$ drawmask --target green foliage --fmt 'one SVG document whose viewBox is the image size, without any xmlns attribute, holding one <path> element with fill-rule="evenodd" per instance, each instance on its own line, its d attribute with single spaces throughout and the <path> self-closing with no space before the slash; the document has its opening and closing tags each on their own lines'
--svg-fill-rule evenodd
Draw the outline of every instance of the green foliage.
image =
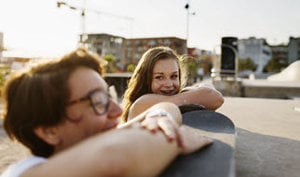
<svg viewBox="0 0 300 177">
<path fill-rule="evenodd" d="M 198 67 L 196 62 L 194 61 L 189 61 L 188 64 L 188 68 L 189 74 L 194 75 L 196 74 L 197 67 Z"/>
<path fill-rule="evenodd" d="M 115 62 L 116 60 L 116 59 L 113 55 L 107 54 L 103 56 L 105 57 L 104 58 L 109 64 L 111 62 Z"/>
<path fill-rule="evenodd" d="M 192 85 L 194 83 L 196 76 L 197 78 L 197 73 L 198 65 L 197 61 L 192 58 L 188 60 L 187 61 L 187 77 L 188 75 L 187 83 L 188 85 Z"/>
<path fill-rule="evenodd" d="M 126 71 L 129 72 L 134 72 L 134 71 L 136 67 L 136 65 L 134 64 L 129 64 L 128 66 L 127 64 Z"/>
<path fill-rule="evenodd" d="M 3 87 L 6 80 L 6 76 L 9 74 L 10 68 L 9 66 L 5 65 L 1 65 L 0 68 L 0 91 L 2 91 L 2 87 Z"/>
<path fill-rule="evenodd" d="M 103 56 L 105 57 L 104 58 L 108 63 L 106 67 L 106 71 L 107 73 L 111 73 L 116 72 L 117 69 L 116 64 L 116 59 L 113 55 L 107 54 Z"/>
<path fill-rule="evenodd" d="M 274 57 L 265 65 L 264 70 L 264 72 L 279 72 L 284 68 L 288 66 L 289 65 L 285 62 L 282 62 L 281 58 L 279 57 Z"/>
<path fill-rule="evenodd" d="M 255 71 L 257 67 L 257 66 L 253 61 L 251 58 L 247 58 L 245 59 L 239 59 L 238 66 L 239 71 L 243 71 L 248 70 Z"/>
</svg>

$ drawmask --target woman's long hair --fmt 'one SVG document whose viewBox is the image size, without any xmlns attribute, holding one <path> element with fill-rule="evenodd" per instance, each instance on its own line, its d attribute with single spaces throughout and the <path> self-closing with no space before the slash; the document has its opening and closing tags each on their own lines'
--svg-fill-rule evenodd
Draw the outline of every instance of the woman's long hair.
<svg viewBox="0 0 300 177">
<path fill-rule="evenodd" d="M 155 47 L 148 50 L 144 53 L 136 68 L 133 73 L 132 77 L 129 81 L 127 90 L 125 91 L 123 100 L 124 110 L 122 117 L 123 122 L 126 122 L 131 105 L 141 96 L 145 94 L 152 93 L 151 87 L 153 71 L 155 64 L 158 60 L 167 59 L 174 59 L 178 63 L 179 73 L 179 77 L 181 84 L 185 83 L 183 79 L 184 79 L 183 74 L 183 69 L 182 65 L 183 63 L 180 56 L 175 53 L 175 51 L 168 47 L 160 46 L 159 47 Z"/>
</svg>

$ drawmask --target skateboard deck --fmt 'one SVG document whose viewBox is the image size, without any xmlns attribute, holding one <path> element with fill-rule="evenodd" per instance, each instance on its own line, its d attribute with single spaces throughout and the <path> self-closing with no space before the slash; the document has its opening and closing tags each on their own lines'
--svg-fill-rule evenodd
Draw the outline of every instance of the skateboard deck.
<svg viewBox="0 0 300 177">
<path fill-rule="evenodd" d="M 217 112 L 206 110 L 198 110 L 196 111 L 187 112 L 183 114 L 183 123 L 190 126 L 198 129 L 203 132 L 203 135 L 209 137 L 213 139 L 213 144 L 210 145 L 191 154 L 177 157 L 159 177 L 199 177 L 197 176 L 206 177 L 235 177 L 235 163 L 234 159 L 235 151 L 235 140 L 236 132 L 235 127 L 233 123 L 229 118 L 222 114 Z"/>
</svg>

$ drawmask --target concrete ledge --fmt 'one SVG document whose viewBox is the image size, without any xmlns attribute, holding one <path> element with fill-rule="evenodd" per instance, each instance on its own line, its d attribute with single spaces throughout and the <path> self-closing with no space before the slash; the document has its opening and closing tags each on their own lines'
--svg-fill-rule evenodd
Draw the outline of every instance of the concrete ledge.
<svg viewBox="0 0 300 177">
<path fill-rule="evenodd" d="M 117 96 L 120 98 L 122 97 L 124 93 L 127 88 L 127 85 L 130 79 L 132 74 L 130 73 L 106 73 L 104 76 L 105 81 L 109 84 L 107 85 L 113 86 L 111 85 L 115 86 L 116 92 L 117 92 Z"/>
<path fill-rule="evenodd" d="M 242 95 L 245 97 L 249 97 L 268 98 L 272 98 L 289 99 L 295 97 L 299 97 L 300 95 L 300 83 L 298 82 L 285 82 L 262 80 L 243 80 L 242 83 L 243 88 L 242 89 Z"/>
<path fill-rule="evenodd" d="M 213 84 L 217 90 L 221 92 L 222 94 L 226 96 L 230 96 L 241 97 L 242 95 L 242 84 L 241 80 L 217 80 L 213 81 Z"/>
<path fill-rule="evenodd" d="M 245 97 L 270 98 L 289 99 L 300 97 L 300 83 L 298 82 L 269 81 L 265 79 L 252 80 L 246 79 L 239 79 L 237 80 L 223 80 L 213 81 L 213 83 L 217 90 L 219 90 L 224 96 Z"/>
</svg>

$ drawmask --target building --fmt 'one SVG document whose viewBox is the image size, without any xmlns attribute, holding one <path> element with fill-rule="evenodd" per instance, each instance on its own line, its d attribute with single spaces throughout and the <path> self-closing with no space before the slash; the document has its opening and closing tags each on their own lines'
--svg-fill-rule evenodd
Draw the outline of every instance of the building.
<svg viewBox="0 0 300 177">
<path fill-rule="evenodd" d="M 238 42 L 239 59 L 245 59 L 249 58 L 253 60 L 253 61 L 257 66 L 255 73 L 262 73 L 264 67 L 267 63 L 272 57 L 272 53 L 271 49 L 267 43 L 265 39 L 258 39 L 254 37 L 251 37 L 247 39 L 239 39 Z"/>
<path fill-rule="evenodd" d="M 272 58 L 278 60 L 279 63 L 284 65 L 288 63 L 288 49 L 287 45 L 282 44 L 280 45 L 276 45 L 270 46 L 271 48 L 272 54 Z"/>
<path fill-rule="evenodd" d="M 296 38 L 292 37 L 289 38 L 288 49 L 288 63 L 290 64 L 297 60 L 300 60 L 300 37 Z"/>
<path fill-rule="evenodd" d="M 157 37 L 155 38 L 136 38 L 126 39 L 124 47 L 125 59 L 125 64 L 137 64 L 144 52 L 145 52 L 150 48 L 158 46 L 167 46 L 171 48 L 176 51 L 179 55 L 186 54 L 187 52 L 186 40 L 175 37 Z"/>
<path fill-rule="evenodd" d="M 212 61 L 213 59 L 212 52 L 206 50 L 202 50 L 197 48 L 188 48 L 188 52 L 189 56 L 190 56 L 196 61 L 198 68 L 198 69 L 202 69 L 203 75 L 208 74 L 209 74 L 212 67 Z M 201 72 L 201 70 L 199 70 L 197 71 Z"/>
<path fill-rule="evenodd" d="M 116 59 L 117 66 L 124 62 L 123 60 L 124 58 L 123 46 L 125 39 L 124 37 L 102 33 L 100 34 L 88 34 L 85 43 L 87 45 L 88 49 L 99 54 L 99 55 L 103 57 L 103 56 L 108 55 L 106 54 L 113 55 Z M 122 67 L 123 66 L 118 66 L 120 67 Z"/>
<path fill-rule="evenodd" d="M 126 70 L 126 66 L 130 64 L 137 64 L 140 59 L 145 51 L 152 47 L 164 45 L 162 46 L 168 46 L 173 49 L 179 54 L 183 54 L 187 53 L 186 40 L 175 37 L 167 37 L 145 38 L 126 38 L 119 36 L 110 35 L 110 34 L 101 33 L 99 34 L 87 34 L 87 38 L 85 42 L 89 50 L 93 51 L 97 53 L 101 56 L 103 56 L 107 54 L 112 55 L 116 58 L 116 62 L 117 66 L 122 70 Z"/>
</svg>

